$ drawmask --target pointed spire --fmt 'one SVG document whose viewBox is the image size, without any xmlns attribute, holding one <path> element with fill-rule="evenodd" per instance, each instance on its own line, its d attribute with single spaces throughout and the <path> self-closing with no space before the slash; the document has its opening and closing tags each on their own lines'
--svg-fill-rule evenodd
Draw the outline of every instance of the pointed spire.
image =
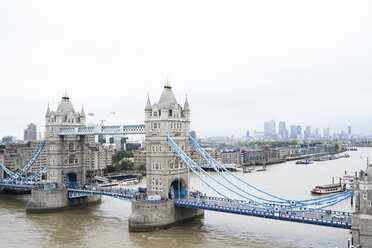
<svg viewBox="0 0 372 248">
<path fill-rule="evenodd" d="M 66 89 L 65 92 L 62 97 L 63 100 L 69 100 L 69 94 L 68 96 Z"/>
<path fill-rule="evenodd" d="M 48 105 L 45 117 L 49 117 L 50 115 L 50 111 L 49 102 Z"/>
<path fill-rule="evenodd" d="M 82 105 L 82 108 L 80 114 L 81 116 L 85 117 L 84 105 Z"/>
<path fill-rule="evenodd" d="M 152 109 L 150 100 L 149 95 L 148 93 L 148 96 L 146 104 L 145 110 L 151 110 Z"/>
<path fill-rule="evenodd" d="M 191 111 L 190 110 L 190 109 L 187 96 L 186 94 L 186 100 L 185 101 L 183 110 Z"/>
<path fill-rule="evenodd" d="M 165 88 L 171 89 L 172 88 L 168 78 L 167 76 L 167 80 L 164 87 Z"/>
</svg>

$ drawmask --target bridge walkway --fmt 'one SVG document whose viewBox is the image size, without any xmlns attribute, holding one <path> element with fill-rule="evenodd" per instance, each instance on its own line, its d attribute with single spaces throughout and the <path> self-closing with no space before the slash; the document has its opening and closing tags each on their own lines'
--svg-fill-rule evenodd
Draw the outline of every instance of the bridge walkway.
<svg viewBox="0 0 372 248">
<path fill-rule="evenodd" d="M 265 210 L 257 210 L 253 204 L 251 208 L 233 202 L 229 202 L 226 198 L 207 197 L 196 197 L 180 198 L 175 200 L 175 205 L 180 207 L 200 209 L 222 212 L 236 214 L 246 215 L 267 218 L 288 221 L 320 225 L 340 228 L 351 229 L 352 221 L 351 223 L 352 213 L 348 212 L 325 210 L 314 210 L 303 208 L 304 212 L 277 211 Z"/>
</svg>

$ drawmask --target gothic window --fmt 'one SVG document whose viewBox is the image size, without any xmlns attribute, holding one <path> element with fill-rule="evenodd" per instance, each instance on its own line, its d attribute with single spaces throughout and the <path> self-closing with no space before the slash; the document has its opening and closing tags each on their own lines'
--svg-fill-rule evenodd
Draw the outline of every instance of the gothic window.
<svg viewBox="0 0 372 248">
<path fill-rule="evenodd" d="M 75 160 L 75 155 L 69 155 L 69 164 L 73 164 Z"/>
<path fill-rule="evenodd" d="M 154 117 L 157 117 L 157 112 L 154 112 Z"/>
<path fill-rule="evenodd" d="M 169 117 L 172 117 L 172 110 L 169 110 Z"/>
<path fill-rule="evenodd" d="M 74 149 L 74 144 L 73 143 L 69 143 L 69 151 L 73 151 Z"/>
<path fill-rule="evenodd" d="M 159 116 L 161 116 L 161 110 L 159 110 Z"/>
</svg>

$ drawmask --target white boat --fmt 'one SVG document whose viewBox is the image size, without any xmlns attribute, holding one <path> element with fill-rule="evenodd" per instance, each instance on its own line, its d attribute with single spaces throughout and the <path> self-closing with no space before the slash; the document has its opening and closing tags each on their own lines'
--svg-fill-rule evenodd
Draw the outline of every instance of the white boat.
<svg viewBox="0 0 372 248">
<path fill-rule="evenodd" d="M 121 180 L 123 181 L 119 184 L 122 185 L 132 185 L 137 184 L 139 183 L 138 179 L 134 178 L 129 178 L 131 179 L 127 179 Z"/>
<path fill-rule="evenodd" d="M 341 183 L 337 183 L 339 184 L 332 184 L 316 186 L 313 190 L 311 190 L 312 195 L 313 194 L 327 194 L 340 192 L 344 191 L 343 187 L 342 187 Z"/>
</svg>

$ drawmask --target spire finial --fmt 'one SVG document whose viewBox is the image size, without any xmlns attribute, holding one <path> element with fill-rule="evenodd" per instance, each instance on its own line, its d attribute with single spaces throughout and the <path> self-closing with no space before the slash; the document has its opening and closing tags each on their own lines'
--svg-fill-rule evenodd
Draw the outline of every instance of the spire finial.
<svg viewBox="0 0 372 248">
<path fill-rule="evenodd" d="M 69 94 L 68 96 L 66 89 L 64 95 L 63 93 L 62 99 L 64 99 L 68 100 L 69 98 Z"/>
<path fill-rule="evenodd" d="M 164 87 L 167 88 L 171 88 L 171 86 L 167 75 L 167 80 Z"/>
</svg>

